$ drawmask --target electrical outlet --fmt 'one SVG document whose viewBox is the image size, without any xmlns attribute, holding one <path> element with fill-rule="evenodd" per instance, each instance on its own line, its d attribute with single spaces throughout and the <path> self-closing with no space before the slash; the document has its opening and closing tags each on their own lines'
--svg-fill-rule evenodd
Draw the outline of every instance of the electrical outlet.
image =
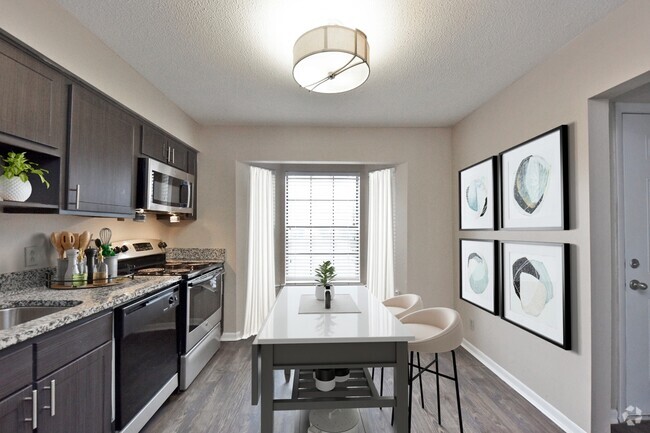
<svg viewBox="0 0 650 433">
<path fill-rule="evenodd" d="M 474 320 L 472 319 L 470 319 L 469 324 L 470 330 L 472 330 L 473 332 L 474 328 Z"/>
<path fill-rule="evenodd" d="M 42 266 L 46 266 L 46 262 L 45 251 L 43 247 L 33 246 L 25 247 L 25 267 L 32 268 Z"/>
</svg>

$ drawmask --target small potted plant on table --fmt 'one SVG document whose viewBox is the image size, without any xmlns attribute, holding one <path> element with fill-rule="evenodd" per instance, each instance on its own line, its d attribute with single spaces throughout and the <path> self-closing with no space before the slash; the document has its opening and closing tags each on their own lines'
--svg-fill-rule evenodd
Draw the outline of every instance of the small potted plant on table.
<svg viewBox="0 0 650 433">
<path fill-rule="evenodd" d="M 316 282 L 320 283 L 316 287 L 315 295 L 318 300 L 325 300 L 325 295 L 324 295 L 326 287 L 329 288 L 332 299 L 334 296 L 334 291 L 331 285 L 332 280 L 336 277 L 335 268 L 329 260 L 323 262 L 319 267 L 315 269 L 316 278 Z"/>
</svg>

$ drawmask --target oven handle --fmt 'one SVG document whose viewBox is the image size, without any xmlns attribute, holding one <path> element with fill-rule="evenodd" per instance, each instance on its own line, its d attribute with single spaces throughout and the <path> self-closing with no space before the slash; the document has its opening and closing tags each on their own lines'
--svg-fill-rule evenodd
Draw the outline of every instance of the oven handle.
<svg viewBox="0 0 650 433">
<path fill-rule="evenodd" d="M 204 276 L 198 277 L 195 279 L 188 281 L 188 287 L 191 287 L 211 280 L 216 277 L 220 276 L 223 272 L 222 270 L 216 270 L 218 271 L 211 272 L 207 274 Z"/>
</svg>

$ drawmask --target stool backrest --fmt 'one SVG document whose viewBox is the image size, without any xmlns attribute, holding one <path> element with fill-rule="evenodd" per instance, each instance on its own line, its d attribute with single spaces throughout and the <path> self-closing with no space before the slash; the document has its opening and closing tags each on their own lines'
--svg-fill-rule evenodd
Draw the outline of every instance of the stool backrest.
<svg viewBox="0 0 650 433">
<path fill-rule="evenodd" d="M 409 342 L 409 350 L 425 353 L 442 353 L 454 350 L 461 345 L 463 338 L 463 330 L 462 321 L 459 313 L 455 310 L 444 307 L 434 307 L 420 310 L 405 316 L 400 319 L 403 323 L 423 324 L 433 327 L 431 335 L 427 337 L 420 336 L 416 341 Z"/>
<path fill-rule="evenodd" d="M 385 300 L 383 303 L 386 307 L 394 307 L 393 313 L 395 317 L 399 319 L 411 313 L 423 309 L 423 303 L 421 297 L 415 294 L 403 294 Z"/>
</svg>

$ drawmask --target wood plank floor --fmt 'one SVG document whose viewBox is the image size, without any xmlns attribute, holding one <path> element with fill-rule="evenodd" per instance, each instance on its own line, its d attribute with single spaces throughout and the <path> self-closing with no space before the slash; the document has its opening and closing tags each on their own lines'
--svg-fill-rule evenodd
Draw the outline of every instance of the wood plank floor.
<svg viewBox="0 0 650 433">
<path fill-rule="evenodd" d="M 250 346 L 252 339 L 243 341 L 224 343 L 219 351 L 187 391 L 174 394 L 142 430 L 147 433 L 259 433 L 259 406 L 250 405 Z M 466 351 L 460 348 L 457 353 L 464 431 L 468 433 L 487 432 L 504 432 L 549 433 L 562 431 L 521 396 L 510 388 Z M 441 378 L 442 428 L 437 422 L 435 379 L 434 375 L 424 375 L 424 396 L 426 409 L 422 409 L 419 386 L 414 386 L 413 433 L 450 433 L 459 431 L 454 386 L 451 382 Z M 393 432 L 390 422 L 391 410 L 368 409 L 361 411 L 363 424 L 367 433 L 386 433 Z M 295 412 L 275 412 L 274 433 L 295 433 L 301 416 Z M 282 372 L 276 372 L 276 395 L 290 395 L 290 384 L 285 384 Z M 451 358 L 449 354 L 441 355 L 441 372 L 451 373 Z M 387 393 L 392 392 L 391 369 L 386 369 L 384 386 Z M 379 388 L 379 370 L 376 370 L 375 381 Z M 423 357 L 422 362 L 428 362 L 429 357 Z"/>
</svg>

